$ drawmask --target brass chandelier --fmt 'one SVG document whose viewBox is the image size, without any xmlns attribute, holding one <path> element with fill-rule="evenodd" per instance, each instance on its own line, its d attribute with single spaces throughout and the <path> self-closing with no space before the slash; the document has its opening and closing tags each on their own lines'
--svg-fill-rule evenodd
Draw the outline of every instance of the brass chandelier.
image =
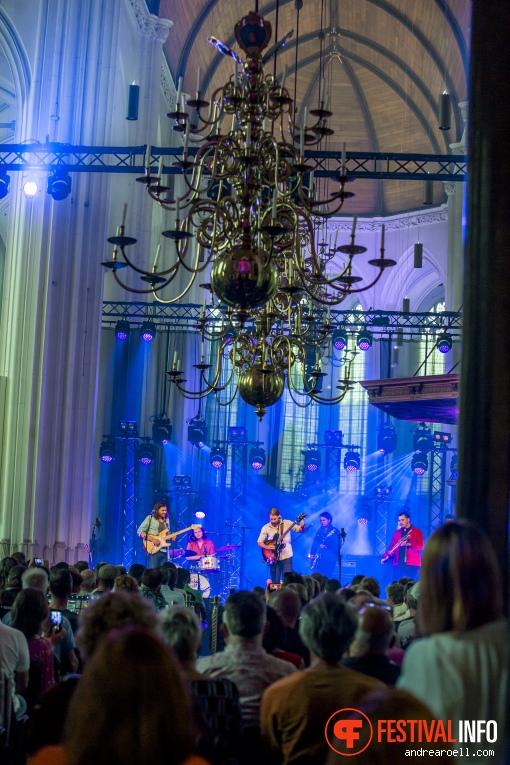
<svg viewBox="0 0 510 765">
<path fill-rule="evenodd" d="M 134 293 L 152 293 L 156 300 L 166 303 L 179 302 L 202 273 L 208 281 L 200 286 L 210 290 L 212 307 L 223 311 L 221 322 L 203 310 L 198 329 L 218 352 L 211 380 L 205 377 L 213 365 L 206 364 L 203 341 L 200 365 L 201 385 L 196 392 L 184 389 L 183 372 L 174 364 L 168 375 L 184 396 L 201 397 L 213 392 L 217 395 L 235 381 L 243 399 L 256 407 L 259 417 L 281 397 L 286 380 L 292 395 L 304 394 L 307 403 L 338 403 L 350 388 L 351 359 L 346 365 L 346 375 L 339 395 L 327 400 L 320 391 L 320 354 L 332 328 L 329 321 L 329 307 L 338 305 L 349 295 L 370 289 L 395 262 L 384 257 L 384 227 L 380 256 L 369 261 L 377 270 L 371 283 L 360 286 L 361 278 L 353 273 L 353 259 L 367 249 L 355 243 L 355 218 L 349 244 L 326 241 L 325 222 L 340 212 L 346 199 L 355 196 L 345 188 L 350 179 L 345 170 L 345 143 L 340 173 L 332 179 L 336 188 L 314 181 L 314 166 L 306 162 L 305 148 L 316 147 L 333 133 L 327 122 L 332 115 L 322 79 L 317 109 L 303 111 L 299 126 L 296 122 L 294 103 L 285 85 L 286 68 L 280 81 L 264 71 L 264 65 L 288 39 L 289 34 L 263 56 L 271 38 L 271 25 L 254 11 L 235 24 L 235 39 L 246 60 L 214 38 L 209 39 L 222 53 L 233 58 L 233 73 L 227 82 L 213 93 L 210 103 L 202 98 L 199 70 L 195 98 L 181 105 L 180 82 L 175 110 L 166 116 L 174 121 L 174 129 L 184 135 L 183 159 L 175 163 L 183 175 L 183 193 L 174 195 L 164 183 L 162 157 L 156 175 L 151 174 L 151 148 L 147 150 L 145 175 L 137 179 L 156 203 L 173 215 L 174 226 L 161 234 L 172 241 L 175 254 L 172 264 L 160 266 L 167 256 L 159 245 L 150 271 L 136 267 L 125 250 L 137 241 L 125 235 L 125 212 L 116 236 L 107 239 L 114 247 L 112 259 L 104 263 L 122 287 Z M 162 293 L 184 269 L 188 274 L 187 283 L 178 295 L 165 299 Z M 117 272 L 127 266 L 139 273 L 144 286 L 136 289 L 124 283 Z M 231 365 L 226 386 L 222 373 L 227 358 Z M 296 383 L 296 361 L 301 364 L 301 380 Z M 310 372 L 310 354 L 315 354 L 315 370 Z"/>
</svg>

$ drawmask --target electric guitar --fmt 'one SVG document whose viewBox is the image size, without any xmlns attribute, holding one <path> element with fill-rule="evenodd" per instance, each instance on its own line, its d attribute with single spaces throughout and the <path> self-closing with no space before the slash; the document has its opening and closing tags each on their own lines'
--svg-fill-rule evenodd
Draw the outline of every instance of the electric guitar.
<svg viewBox="0 0 510 765">
<path fill-rule="evenodd" d="M 158 544 L 145 536 L 143 539 L 143 547 L 149 554 L 153 554 L 165 548 L 169 547 L 171 542 L 175 540 L 180 535 L 188 531 L 202 528 L 201 524 L 195 524 L 175 532 L 170 532 L 170 529 L 165 529 L 156 535 L 150 535 L 150 536 L 159 540 Z"/>
<path fill-rule="evenodd" d="M 403 536 L 401 538 L 392 548 L 387 551 L 381 560 L 381 563 L 384 564 L 401 545 L 406 545 L 409 538 L 413 530 L 412 526 L 407 533 Z"/>
<path fill-rule="evenodd" d="M 262 549 L 263 562 L 267 563 L 271 565 L 278 561 L 282 552 L 286 545 L 284 541 L 285 538 L 290 531 L 306 517 L 306 514 L 302 513 L 297 518 L 281 536 L 277 532 L 271 541 L 266 542 L 266 547 Z"/>
<path fill-rule="evenodd" d="M 320 546 L 315 554 L 310 554 L 311 564 L 310 568 L 313 572 L 317 568 L 318 564 L 321 559 L 323 552 L 324 548 Z M 337 530 L 334 528 L 326 535 L 322 541 L 321 545 L 323 545 L 328 538 L 334 534 Z"/>
</svg>

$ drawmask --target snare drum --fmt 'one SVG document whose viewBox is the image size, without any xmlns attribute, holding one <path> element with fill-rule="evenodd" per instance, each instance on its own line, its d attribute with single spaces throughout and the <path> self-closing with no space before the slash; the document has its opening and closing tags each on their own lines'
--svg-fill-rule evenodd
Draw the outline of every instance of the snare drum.
<svg viewBox="0 0 510 765">
<path fill-rule="evenodd" d="M 189 586 L 194 589 L 200 592 L 204 598 L 209 598 L 211 593 L 211 587 L 208 579 L 204 576 L 195 573 L 191 573 L 190 578 Z"/>
<path fill-rule="evenodd" d="M 212 555 L 202 557 L 199 561 L 199 571 L 207 573 L 216 573 L 220 572 L 220 560 L 216 555 Z"/>
</svg>

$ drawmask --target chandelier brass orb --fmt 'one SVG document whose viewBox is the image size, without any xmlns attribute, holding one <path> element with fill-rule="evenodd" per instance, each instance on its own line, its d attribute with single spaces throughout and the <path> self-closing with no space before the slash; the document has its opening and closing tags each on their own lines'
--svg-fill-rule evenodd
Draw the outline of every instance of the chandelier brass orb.
<svg viewBox="0 0 510 765">
<path fill-rule="evenodd" d="M 277 271 L 275 265 L 261 253 L 244 245 L 240 245 L 224 253 L 216 259 L 211 271 L 211 287 L 215 295 L 223 302 L 230 306 L 238 306 L 244 310 L 254 309 L 266 304 L 275 294 L 277 287 Z"/>
<path fill-rule="evenodd" d="M 281 370 L 269 367 L 264 368 L 258 364 L 252 364 L 244 369 L 239 375 L 238 388 L 241 398 L 250 405 L 256 407 L 256 413 L 261 421 L 265 411 L 264 407 L 272 406 L 280 399 L 283 393 L 285 381 L 283 373 Z"/>
</svg>

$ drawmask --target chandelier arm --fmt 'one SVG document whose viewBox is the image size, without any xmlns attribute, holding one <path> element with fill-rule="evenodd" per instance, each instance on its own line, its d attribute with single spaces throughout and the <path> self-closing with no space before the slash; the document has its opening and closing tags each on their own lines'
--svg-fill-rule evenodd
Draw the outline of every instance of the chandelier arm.
<svg viewBox="0 0 510 765">
<path fill-rule="evenodd" d="M 153 289 L 154 296 L 157 301 L 163 304 L 171 304 L 176 302 L 182 298 L 191 288 L 196 277 L 198 273 L 193 273 L 189 282 L 185 289 L 177 296 L 175 298 L 165 299 L 161 298 L 156 294 L 156 290 Z"/>
<path fill-rule="evenodd" d="M 164 284 L 159 285 L 159 287 L 155 288 L 152 286 L 147 289 L 140 289 L 128 286 L 122 282 L 118 276 L 116 271 L 114 271 L 113 274 L 116 281 L 125 291 L 130 292 L 137 294 L 149 294 L 157 290 L 163 289 L 169 284 L 171 280 L 166 281 Z"/>
<path fill-rule="evenodd" d="M 214 392 L 215 398 L 219 406 L 228 406 L 232 403 L 234 399 L 237 394 L 238 388 L 237 384 L 236 384 L 234 392 L 232 396 L 229 400 L 225 402 L 221 402 L 218 396 L 219 391 L 215 390 Z"/>
</svg>

